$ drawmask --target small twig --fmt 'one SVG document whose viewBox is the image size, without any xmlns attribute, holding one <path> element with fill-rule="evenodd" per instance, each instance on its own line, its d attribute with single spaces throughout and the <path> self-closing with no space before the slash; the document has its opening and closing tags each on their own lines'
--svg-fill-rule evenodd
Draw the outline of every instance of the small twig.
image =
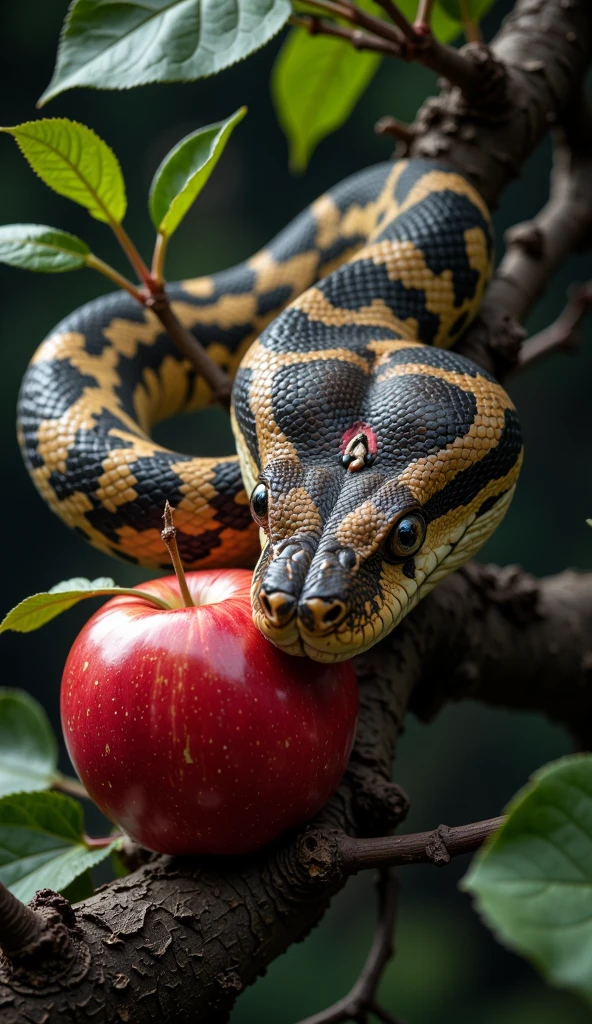
<svg viewBox="0 0 592 1024">
<path fill-rule="evenodd" d="M 460 8 L 464 31 L 467 42 L 483 43 L 483 38 L 480 27 L 477 21 L 472 17 L 470 7 L 469 0 L 460 0 Z"/>
<path fill-rule="evenodd" d="M 65 776 L 57 773 L 52 780 L 52 789 L 56 790 L 81 799 L 92 799 L 84 786 L 79 780 Z"/>
<path fill-rule="evenodd" d="M 356 29 L 349 29 L 332 21 L 308 15 L 291 15 L 288 22 L 295 27 L 300 27 L 306 30 L 311 36 L 320 35 L 329 36 L 346 40 L 357 50 L 361 50 L 381 53 L 390 56 L 402 57 L 402 50 L 395 44 Z"/>
<path fill-rule="evenodd" d="M 0 881 L 0 949 L 10 958 L 36 941 L 41 933 L 42 929 L 42 921 L 36 913 L 11 894 L 9 890 Z"/>
<path fill-rule="evenodd" d="M 415 28 L 408 20 L 392 0 L 376 0 L 377 4 L 384 10 L 394 23 L 401 31 L 407 39 L 414 43 L 417 43 Z"/>
<path fill-rule="evenodd" d="M 167 499 L 165 506 L 163 517 L 165 526 L 161 534 L 162 539 L 167 547 L 179 585 L 184 602 L 185 607 L 195 607 L 194 602 L 189 591 L 183 567 L 178 548 L 176 537 L 177 532 L 174 523 L 174 511 Z"/>
<path fill-rule="evenodd" d="M 417 13 L 414 24 L 415 29 L 422 32 L 431 31 L 431 19 L 434 0 L 419 0 Z"/>
<path fill-rule="evenodd" d="M 399 884 L 395 871 L 390 867 L 381 870 L 377 885 L 379 910 L 379 918 L 373 942 L 365 964 L 356 983 L 347 995 L 325 1010 L 303 1020 L 299 1024 L 340 1024 L 347 1021 L 364 1021 L 367 1014 L 371 1013 L 387 1024 L 403 1024 L 376 1002 L 376 992 L 385 969 L 394 954 L 393 935 L 398 904 Z"/>
<path fill-rule="evenodd" d="M 406 148 L 410 146 L 413 140 L 415 133 L 412 126 L 408 125 L 389 115 L 385 115 L 376 122 L 374 129 L 375 134 L 382 136 L 384 135 L 393 137 L 399 142 L 403 143 Z"/>
<path fill-rule="evenodd" d="M 230 407 L 232 387 L 232 381 L 229 375 L 210 358 L 206 351 L 189 330 L 182 325 L 176 316 L 172 308 L 167 295 L 163 291 L 145 298 L 145 306 L 153 311 L 179 350 L 185 355 L 211 388 L 213 400 L 219 402 L 227 411 Z"/>
<path fill-rule="evenodd" d="M 109 225 L 114 233 L 124 252 L 137 274 L 139 279 L 146 287 L 150 292 L 152 282 L 149 268 L 148 268 L 127 232 L 123 227 L 123 225 L 114 221 L 109 221 Z"/>
<path fill-rule="evenodd" d="M 90 253 L 85 258 L 85 263 L 88 268 L 97 271 L 110 280 L 118 287 L 126 291 L 137 301 L 141 304 L 145 304 L 146 295 L 139 288 L 104 261 Z"/>
<path fill-rule="evenodd" d="M 153 255 L 151 274 L 154 292 L 158 293 L 164 289 L 164 268 L 168 239 L 166 236 L 159 232 L 157 235 Z"/>
<path fill-rule="evenodd" d="M 416 61 L 445 77 L 470 97 L 475 97 L 483 87 L 484 78 L 480 66 L 452 47 L 440 43 L 434 38 L 429 30 L 419 31 L 408 23 L 405 32 L 383 20 L 369 15 L 348 0 L 337 3 L 332 0 L 311 0 L 311 5 L 364 29 L 366 33 L 350 29 L 330 20 L 320 19 L 313 15 L 293 15 L 290 19 L 291 23 L 306 29 L 312 35 L 319 34 L 335 36 L 346 40 L 358 50 L 370 50 L 409 61 Z"/>
<path fill-rule="evenodd" d="M 504 821 L 504 817 L 498 817 L 452 828 L 442 824 L 434 831 L 403 835 L 364 839 L 359 839 L 344 835 L 340 840 L 339 845 L 343 870 L 350 875 L 364 869 L 422 863 L 447 864 L 452 857 L 474 851 L 482 845 L 488 837 L 500 828 Z"/>
<path fill-rule="evenodd" d="M 592 281 L 573 290 L 564 309 L 558 318 L 548 327 L 527 340 L 520 351 L 516 370 L 520 370 L 537 362 L 555 351 L 576 352 L 579 346 L 579 327 L 586 314 L 592 310 Z"/>
<path fill-rule="evenodd" d="M 392 42 L 400 46 L 405 37 L 399 30 L 382 19 L 372 16 L 349 0 L 339 3 L 334 0 L 307 0 L 309 6 L 318 7 L 324 12 L 340 17 L 352 24 L 360 26 L 378 37 Z"/>
</svg>

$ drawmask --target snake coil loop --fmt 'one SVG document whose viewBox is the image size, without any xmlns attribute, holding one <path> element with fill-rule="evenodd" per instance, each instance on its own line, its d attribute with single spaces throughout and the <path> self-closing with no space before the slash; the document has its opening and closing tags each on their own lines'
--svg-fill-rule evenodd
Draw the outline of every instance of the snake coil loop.
<svg viewBox="0 0 592 1024">
<path fill-rule="evenodd" d="M 169 451 L 150 440 L 150 426 L 177 413 L 208 405 L 209 390 L 174 347 L 151 312 L 140 310 L 126 294 L 106 295 L 65 318 L 37 351 L 22 383 L 18 414 L 19 441 L 33 482 L 53 510 L 99 549 L 142 565 L 162 565 L 161 516 L 166 499 L 175 507 L 180 554 L 187 568 L 255 565 L 260 527 L 263 545 L 253 577 L 253 617 L 261 632 L 284 650 L 323 661 L 343 660 L 379 641 L 442 578 L 476 552 L 500 522 L 511 500 L 522 458 L 520 430 L 513 405 L 501 386 L 482 369 L 449 349 L 478 311 L 493 262 L 490 216 L 482 198 L 460 174 L 425 160 L 380 164 L 351 177 L 318 199 L 268 246 L 242 265 L 214 276 L 179 283 L 169 289 L 177 316 L 207 348 L 211 357 L 234 376 L 232 420 L 239 457 L 196 458 Z"/>
</svg>

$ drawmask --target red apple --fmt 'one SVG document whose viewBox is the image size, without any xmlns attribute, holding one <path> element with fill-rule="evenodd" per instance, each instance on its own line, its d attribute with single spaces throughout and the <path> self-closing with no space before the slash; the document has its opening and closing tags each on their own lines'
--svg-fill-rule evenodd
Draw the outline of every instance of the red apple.
<svg viewBox="0 0 592 1024">
<path fill-rule="evenodd" d="M 242 569 L 188 573 L 187 582 L 196 607 L 184 607 L 178 581 L 174 576 L 145 583 L 138 588 L 164 599 L 171 607 L 163 611 L 142 597 L 120 596 L 111 600 L 90 619 L 75 641 L 64 670 L 61 695 L 62 724 L 70 756 L 84 785 L 103 812 L 140 844 L 155 851 L 172 854 L 237 854 L 261 847 L 287 829 L 311 818 L 325 803 L 343 776 L 353 742 L 357 712 L 357 684 L 350 662 L 326 665 L 281 653 L 252 624 L 250 596 L 251 573 Z"/>
</svg>

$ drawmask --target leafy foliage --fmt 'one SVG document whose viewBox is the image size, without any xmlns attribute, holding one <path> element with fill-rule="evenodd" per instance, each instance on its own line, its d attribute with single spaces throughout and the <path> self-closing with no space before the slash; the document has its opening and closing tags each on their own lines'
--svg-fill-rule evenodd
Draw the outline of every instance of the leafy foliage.
<svg viewBox="0 0 592 1024">
<path fill-rule="evenodd" d="M 35 792 L 3 797 L 0 801 L 0 879 L 22 902 L 28 902 L 37 890 L 46 887 L 62 891 L 90 868 L 105 859 L 121 842 L 117 836 L 110 845 L 98 848 L 89 848 L 84 838 L 82 809 L 79 803 L 66 796 L 51 792 Z"/>
<path fill-rule="evenodd" d="M 592 791 L 592 755 L 567 757 L 541 769 L 517 796 L 509 808 L 507 822 L 477 856 L 462 886 L 475 897 L 478 910 L 501 941 L 529 958 L 553 984 L 572 989 L 592 1003 Z"/>
<path fill-rule="evenodd" d="M 241 107 L 225 121 L 201 128 L 182 139 L 166 157 L 156 172 L 151 188 L 149 203 L 152 220 L 158 232 L 166 237 L 170 237 L 176 229 L 205 185 L 223 152 L 231 133 L 247 112 L 245 107 Z"/>
<path fill-rule="evenodd" d="M 0 262 L 19 268 L 42 272 L 62 272 L 83 268 L 87 262 L 85 258 L 90 252 L 89 247 L 80 239 L 66 232 L 42 225 L 26 224 L 14 224 L 0 227 Z"/>
<path fill-rule="evenodd" d="M 321 35 L 311 36 L 297 27 L 288 36 L 279 54 L 272 73 L 272 92 L 278 120 L 288 139 L 291 168 L 296 171 L 305 170 L 313 151 L 323 138 L 343 125 L 375 74 L 383 58 L 375 53 L 355 50 L 348 41 Z M 442 42 L 449 42 L 463 31 L 463 3 L 459 0 L 440 0 L 434 6 L 431 22 L 434 36 Z M 494 0 L 466 0 L 467 11 L 475 21 L 493 5 Z M 417 0 L 398 0 L 397 6 L 410 22 L 414 21 L 417 11 Z M 384 17 L 384 11 L 371 0 L 357 0 L 357 5 L 376 17 Z"/>
<path fill-rule="evenodd" d="M 67 89 L 82 86 L 104 89 L 123 89 L 153 82 L 189 81 L 215 74 L 244 58 L 267 43 L 285 25 L 291 10 L 290 0 L 152 0 L 145 4 L 131 4 L 126 0 L 112 0 L 107 5 L 101 0 L 74 0 L 67 17 L 60 43 L 54 75 L 39 103 L 45 103 Z"/>
<path fill-rule="evenodd" d="M 272 93 L 279 122 L 289 141 L 290 165 L 295 172 L 305 170 L 314 149 L 325 136 L 339 128 L 348 118 L 353 108 L 373 77 L 381 61 L 379 54 L 355 51 L 346 41 L 324 36 L 310 37 L 302 29 L 294 29 L 288 37 L 274 66 L 272 77 Z"/>
<path fill-rule="evenodd" d="M 57 743 L 47 716 L 39 703 L 23 691 L 0 688 L 0 797 L 11 793 L 42 790 L 50 787 L 56 774 L 58 752 Z"/>
<path fill-rule="evenodd" d="M 105 577 L 98 578 L 93 581 L 79 577 L 56 584 L 50 591 L 33 595 L 23 600 L 8 613 L 0 624 L 0 633 L 9 630 L 20 632 L 30 632 L 39 628 L 82 600 L 93 597 L 102 596 L 130 595 L 143 598 L 161 608 L 167 608 L 166 604 L 154 595 L 142 590 L 117 587 L 112 579 Z"/>
<path fill-rule="evenodd" d="M 108 146 L 91 128 L 63 117 L 26 122 L 20 125 L 0 130 L 14 137 L 22 153 L 43 182 L 59 194 L 85 207 L 92 216 L 99 221 L 121 223 L 126 211 L 126 197 L 124 181 L 118 159 Z"/>
</svg>

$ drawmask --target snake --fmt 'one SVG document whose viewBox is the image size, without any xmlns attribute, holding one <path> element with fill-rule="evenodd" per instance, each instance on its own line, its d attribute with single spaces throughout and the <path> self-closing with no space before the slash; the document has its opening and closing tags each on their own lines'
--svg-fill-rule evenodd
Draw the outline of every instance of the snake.
<svg viewBox="0 0 592 1024">
<path fill-rule="evenodd" d="M 514 492 L 524 450 L 515 406 L 495 378 L 453 348 L 479 310 L 494 260 L 490 210 L 473 185 L 456 169 L 434 161 L 414 158 L 380 163 L 348 177 L 311 204 L 266 247 L 235 268 L 166 286 L 176 317 L 233 378 L 231 417 L 237 454 L 225 457 L 197 457 L 170 451 L 150 438 L 156 422 L 209 405 L 212 391 L 170 339 L 154 314 L 123 291 L 97 298 L 66 317 L 38 348 L 24 376 L 18 403 L 18 438 L 30 477 L 50 508 L 96 548 L 144 567 L 170 567 L 161 537 L 164 502 L 174 507 L 180 556 L 187 569 L 251 568 L 253 621 L 262 634 L 285 652 L 323 662 L 340 662 L 377 644 L 437 583 L 476 553 L 503 518 Z"/>
</svg>

